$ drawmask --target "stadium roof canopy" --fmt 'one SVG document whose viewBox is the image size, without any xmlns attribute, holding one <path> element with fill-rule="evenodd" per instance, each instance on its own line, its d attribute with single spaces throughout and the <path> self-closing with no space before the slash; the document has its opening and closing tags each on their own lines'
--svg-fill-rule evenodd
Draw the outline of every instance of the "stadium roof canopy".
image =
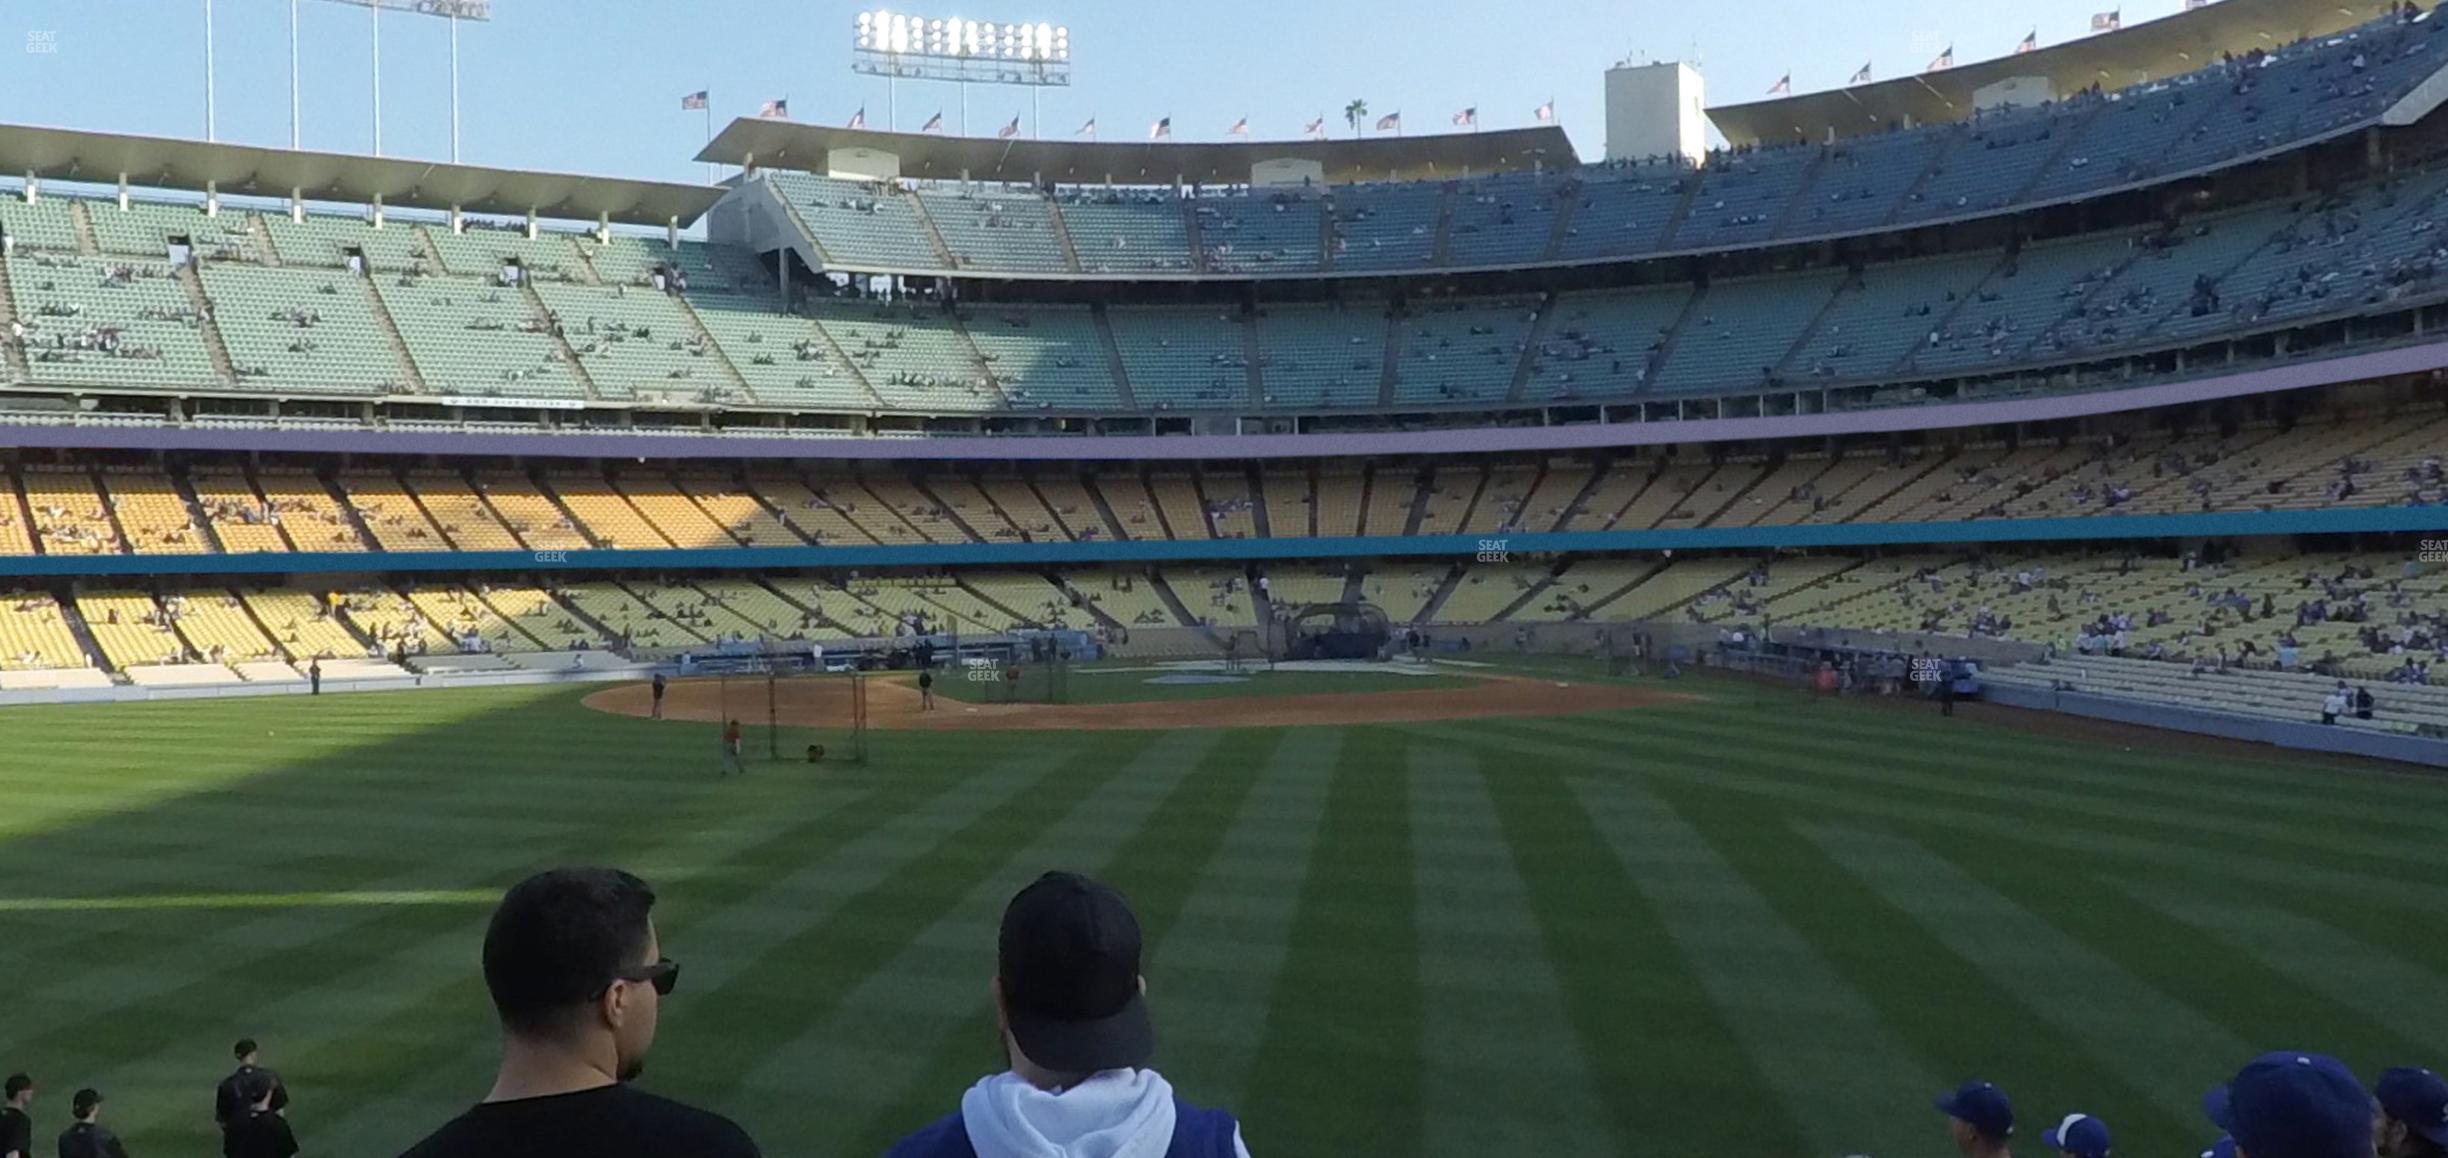
<svg viewBox="0 0 2448 1158">
<path fill-rule="evenodd" d="M 115 183 L 233 195 L 288 197 L 294 192 L 309 200 L 446 210 L 456 208 L 466 212 L 662 226 L 691 224 L 728 190 L 710 186 L 507 169 L 409 159 L 329 153 L 19 125 L 0 125 L 0 174 L 79 182 Z"/>
<path fill-rule="evenodd" d="M 2218 0 L 2195 10 L 2033 51 L 1895 79 L 1788 97 L 1718 106 L 1706 112 L 1731 145 L 1867 135 L 1902 125 L 1961 121 L 1972 115 L 1977 91 L 2016 78 L 2043 78 L 2052 94 L 2062 96 L 2097 83 L 2111 90 L 2195 71 L 2218 59 L 2223 52 L 2243 53 L 2253 48 L 2274 49 L 2302 38 L 2328 35 L 2379 18 L 2387 11 L 2387 0 Z"/>
<path fill-rule="evenodd" d="M 828 163 L 835 151 L 861 150 L 898 157 L 900 176 L 921 179 L 1080 184 L 1238 184 L 1251 182 L 1253 170 L 1265 162 L 1315 162 L 1329 182 L 1430 179 L 1508 171 L 1578 167 L 1580 163 L 1566 134 L 1556 126 L 1405 137 L 1280 141 L 1187 142 L 1008 140 L 840 128 L 761 118 L 734 119 L 696 158 L 702 162 L 823 172 L 842 167 Z"/>
</svg>

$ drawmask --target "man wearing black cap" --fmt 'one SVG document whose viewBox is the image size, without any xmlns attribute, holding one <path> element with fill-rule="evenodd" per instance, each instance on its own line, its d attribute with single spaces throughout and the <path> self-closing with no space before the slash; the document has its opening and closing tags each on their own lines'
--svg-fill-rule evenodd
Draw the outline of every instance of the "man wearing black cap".
<svg viewBox="0 0 2448 1158">
<path fill-rule="evenodd" d="M 73 1125 L 59 1137 L 57 1145 L 58 1158 L 128 1158 L 124 1147 L 112 1132 L 99 1124 L 98 1119 L 103 1096 L 97 1090 L 86 1088 L 77 1091 L 72 1098 Z"/>
<path fill-rule="evenodd" d="M 32 1147 L 32 1127 L 28 1108 L 36 1092 L 34 1083 L 28 1074 L 16 1073 L 6 1078 L 0 1089 L 5 1095 L 5 1101 L 0 1103 L 0 1158 L 34 1158 Z"/>
<path fill-rule="evenodd" d="M 2448 1083 L 2428 1069 L 2401 1067 L 2387 1070 L 2373 1091 L 2383 1114 L 2377 1126 L 2376 1148 L 2380 1158 L 2448 1158 Z"/>
<path fill-rule="evenodd" d="M 724 1117 L 639 1091 L 628 1083 L 640 1074 L 656 1033 L 661 1001 L 675 989 L 680 966 L 664 957 L 649 913 L 656 897 L 643 880 L 614 869 L 559 869 L 538 874 L 510 888 L 492 917 L 483 945 L 483 973 L 503 1029 L 503 1056 L 496 1083 L 483 1101 L 406 1152 L 409 1158 L 758 1158 L 758 1149 L 740 1127 Z"/>
<path fill-rule="evenodd" d="M 1105 1158 L 1249 1158 L 1236 1121 L 1226 1112 L 1195 1107 L 1177 1098 L 1168 1082 L 1148 1066 L 1155 1045 L 1141 968 L 1141 933 L 1121 894 L 1083 875 L 1048 873 L 1016 894 L 1004 915 L 999 937 L 997 974 L 991 987 L 1009 1070 L 982 1079 L 964 1094 L 959 1110 L 900 1142 L 887 1158 L 1049 1158 L 1095 1155 Z"/>
<path fill-rule="evenodd" d="M 278 1087 L 268 1073 L 258 1070 L 243 1076 L 236 1091 L 244 1107 L 223 1129 L 223 1158 L 292 1158 L 299 1148 L 293 1133 L 284 1116 L 271 1107 Z"/>
<path fill-rule="evenodd" d="M 2002 1090 L 1989 1081 L 1966 1081 L 1956 1091 L 1935 1099 L 1935 1108 L 1949 1116 L 1953 1142 L 1963 1158 L 2010 1158 L 2009 1141 L 2014 1129 L 2014 1115 L 2010 1100 Z"/>
<path fill-rule="evenodd" d="M 273 1088 L 271 1109 L 276 1112 L 285 1111 L 289 1101 L 285 1084 L 276 1072 L 261 1067 L 258 1062 L 259 1048 L 255 1039 L 241 1038 L 232 1046 L 237 1068 L 219 1084 L 216 1090 L 215 1121 L 225 1132 L 231 1123 L 244 1116 L 250 1104 L 240 1093 L 248 1075 L 259 1073 L 269 1078 Z"/>
</svg>

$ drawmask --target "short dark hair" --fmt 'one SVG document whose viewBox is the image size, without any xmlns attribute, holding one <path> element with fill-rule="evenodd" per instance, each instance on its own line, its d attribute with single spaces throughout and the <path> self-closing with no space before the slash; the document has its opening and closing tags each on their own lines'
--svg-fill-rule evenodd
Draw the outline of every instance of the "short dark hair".
<svg viewBox="0 0 2448 1158">
<path fill-rule="evenodd" d="M 624 871 L 606 868 L 562 868 L 536 874 L 510 888 L 493 914 L 483 945 L 483 973 L 502 1025 L 513 1031 L 548 1034 L 560 1030 L 571 1011 L 594 998 L 623 971 L 641 963 L 648 941 L 654 893 L 642 879 Z"/>
<path fill-rule="evenodd" d="M 0 1097 L 13 1099 L 34 1085 L 32 1078 L 26 1073 L 21 1072 L 10 1075 L 5 1081 L 4 1086 L 0 1086 Z"/>
<path fill-rule="evenodd" d="M 258 1044 L 253 1038 L 241 1038 L 233 1045 L 233 1057 L 241 1059 L 258 1052 Z"/>
<path fill-rule="evenodd" d="M 74 1116 L 81 1118 L 90 1113 L 104 1101 L 104 1097 L 98 1090 L 91 1088 L 81 1088 L 72 1097 L 71 1109 Z"/>
</svg>

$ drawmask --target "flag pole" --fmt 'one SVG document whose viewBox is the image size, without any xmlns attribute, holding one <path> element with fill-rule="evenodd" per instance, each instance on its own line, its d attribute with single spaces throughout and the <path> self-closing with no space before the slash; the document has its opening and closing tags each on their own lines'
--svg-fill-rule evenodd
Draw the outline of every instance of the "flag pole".
<svg viewBox="0 0 2448 1158">
<path fill-rule="evenodd" d="M 712 124 L 710 90 L 707 90 L 707 97 L 702 110 L 704 117 L 706 144 L 709 148 L 713 134 L 712 129 Z M 707 176 L 709 185 L 716 183 L 717 179 L 715 162 L 709 159 L 707 163 Z"/>
</svg>

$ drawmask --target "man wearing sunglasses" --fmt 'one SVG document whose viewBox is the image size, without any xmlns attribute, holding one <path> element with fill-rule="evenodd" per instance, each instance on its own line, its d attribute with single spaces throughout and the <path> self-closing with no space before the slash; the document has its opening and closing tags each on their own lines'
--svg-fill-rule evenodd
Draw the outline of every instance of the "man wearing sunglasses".
<svg viewBox="0 0 2448 1158">
<path fill-rule="evenodd" d="M 637 1090 L 628 1083 L 639 1075 L 656 1032 L 661 1000 L 677 985 L 679 965 L 663 957 L 649 913 L 656 897 L 644 881 L 624 871 L 591 869 L 552 869 L 510 888 L 491 919 L 483 947 L 483 972 L 502 1025 L 503 1058 L 496 1082 L 485 1100 L 408 1151 L 405 1158 L 675 1158 L 758 1158 L 758 1150 L 743 1130 L 727 1118 Z"/>
</svg>

